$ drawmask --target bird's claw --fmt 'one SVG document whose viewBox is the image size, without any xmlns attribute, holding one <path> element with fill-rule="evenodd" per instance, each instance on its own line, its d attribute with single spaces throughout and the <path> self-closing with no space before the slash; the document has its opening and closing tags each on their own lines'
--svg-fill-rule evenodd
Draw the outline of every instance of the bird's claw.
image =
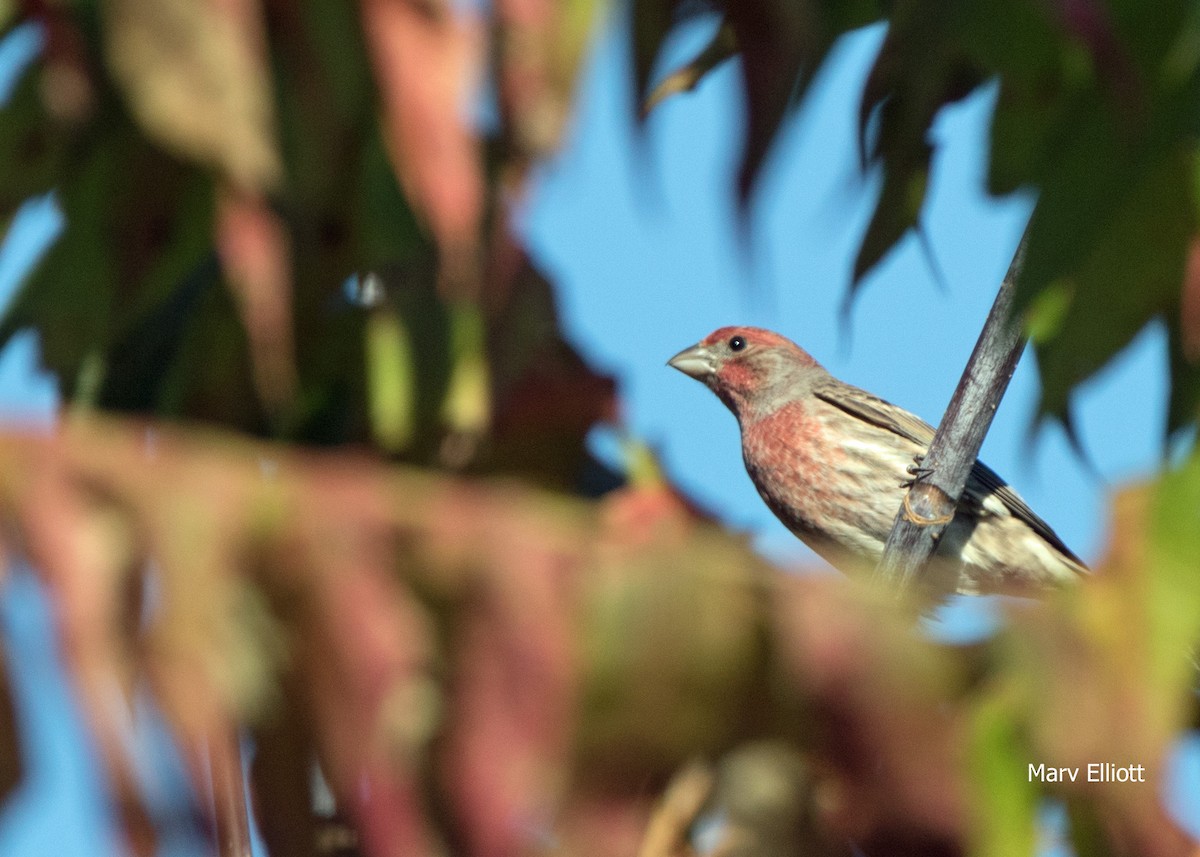
<svg viewBox="0 0 1200 857">
<path fill-rule="evenodd" d="M 913 458 L 913 463 L 906 468 L 906 472 L 914 478 L 900 483 L 900 487 L 905 488 L 910 488 L 916 483 L 925 479 L 933 473 L 933 469 L 921 466 L 921 464 L 925 458 L 924 454 L 916 454 Z"/>
</svg>

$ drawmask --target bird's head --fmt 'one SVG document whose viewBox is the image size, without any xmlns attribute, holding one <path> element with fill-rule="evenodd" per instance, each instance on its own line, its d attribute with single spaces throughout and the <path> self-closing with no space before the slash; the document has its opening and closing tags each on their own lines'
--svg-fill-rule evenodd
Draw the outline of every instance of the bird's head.
<svg viewBox="0 0 1200 857">
<path fill-rule="evenodd" d="M 680 352 L 668 361 L 668 365 L 705 384 L 716 393 L 739 418 L 758 410 L 769 410 L 779 403 L 804 395 L 817 377 L 826 374 L 824 369 L 805 351 L 786 338 L 763 328 L 731 326 L 718 329 L 696 344 Z"/>
</svg>

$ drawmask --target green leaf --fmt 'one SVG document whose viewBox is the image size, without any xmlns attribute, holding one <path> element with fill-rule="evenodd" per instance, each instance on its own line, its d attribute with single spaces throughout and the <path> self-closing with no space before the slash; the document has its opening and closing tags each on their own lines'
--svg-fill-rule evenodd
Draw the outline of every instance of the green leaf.
<svg viewBox="0 0 1200 857">
<path fill-rule="evenodd" d="M 993 691 L 977 705 L 971 717 L 968 754 L 972 785 L 974 833 L 972 853 L 978 857 L 1015 857 L 1035 854 L 1037 845 L 1037 824 L 1038 790 L 1027 775 L 1027 767 L 1031 757 L 1030 747 L 1022 735 L 1019 700 L 1012 692 L 1015 687 Z"/>
<path fill-rule="evenodd" d="M 112 386 L 104 379 L 113 367 L 107 351 L 117 346 L 127 353 L 148 351 L 134 341 L 139 336 L 161 339 L 159 327 L 147 328 L 141 322 L 165 301 L 212 253 L 213 184 L 207 173 L 185 166 L 145 141 L 128 123 L 118 121 L 92 138 L 87 149 L 61 182 L 58 193 L 65 220 L 64 230 L 22 286 L 0 325 L 0 343 L 24 327 L 33 327 L 40 333 L 43 364 L 60 377 L 65 399 L 73 399 L 81 381 L 88 380 L 87 391 L 102 399 L 101 391 Z M 147 401 L 148 392 L 131 389 L 131 376 L 120 381 L 119 400 Z M 84 378 L 85 360 L 90 369 Z"/>
<path fill-rule="evenodd" d="M 64 130 L 47 115 L 39 90 L 41 74 L 28 69 L 16 85 L 9 100 L 0 107 L 0 185 L 0 219 L 9 218 L 26 199 L 46 193 L 55 186 L 69 162 L 68 139 Z"/>
<path fill-rule="evenodd" d="M 1087 245 L 1068 251 L 1047 246 L 1071 240 L 1083 243 L 1082 233 L 1093 229 L 1076 229 L 1074 235 L 1064 235 L 1061 220 L 1039 205 L 1030 229 L 1029 254 L 1019 289 L 1027 305 L 1031 297 L 1029 281 L 1044 278 L 1049 271 L 1064 267 L 1059 288 L 1069 289 L 1074 296 L 1059 323 L 1056 336 L 1035 343 L 1042 384 L 1042 412 L 1056 417 L 1065 414 L 1071 390 L 1102 367 L 1150 321 L 1177 307 L 1188 245 L 1196 227 L 1195 207 L 1191 197 L 1191 161 L 1179 152 L 1150 165 L 1133 176 L 1129 193 L 1116 206 L 1096 206 L 1091 215 L 1097 234 Z M 1079 264 L 1070 265 L 1073 256 L 1081 256 Z M 1074 210 L 1074 202 L 1062 208 Z M 1106 222 L 1102 213 L 1112 212 Z"/>
<path fill-rule="evenodd" d="M 833 39 L 814 0 L 765 0 L 759 3 L 734 3 L 727 6 L 728 20 L 741 51 L 742 68 L 747 107 L 747 116 L 743 155 L 738 176 L 739 200 L 745 205 L 782 123 L 788 112 L 801 98 L 827 54 Z"/>
<path fill-rule="evenodd" d="M 864 167 L 873 161 L 882 164 L 884 184 L 855 262 L 851 298 L 864 277 L 917 222 L 923 205 L 933 151 L 927 140 L 933 121 L 943 107 L 971 92 L 981 80 L 977 72 L 968 64 L 962 52 L 961 35 L 963 13 L 958 4 L 909 2 L 896 5 L 885 41 L 865 83 L 859 113 L 860 152 Z M 878 118 L 873 140 L 868 140 L 871 123 Z"/>
<path fill-rule="evenodd" d="M 414 365 L 411 340 L 403 321 L 399 315 L 384 307 L 371 312 L 367 321 L 366 336 L 366 368 L 368 376 L 369 400 L 372 434 L 377 444 L 386 451 L 394 453 L 407 448 L 413 439 L 415 414 Z"/>
<path fill-rule="evenodd" d="M 883 186 L 871 220 L 864 235 L 854 266 L 850 297 L 856 293 L 864 277 L 917 222 L 924 199 L 932 150 L 927 146 L 923 146 L 923 151 L 918 153 L 924 163 L 908 166 L 885 164 Z"/>
<path fill-rule="evenodd" d="M 664 43 L 671 30 L 678 0 L 632 0 L 630 33 L 633 68 L 634 105 L 642 105 L 650 88 L 651 75 Z M 643 112 L 639 109 L 636 115 L 643 116 Z"/>
<path fill-rule="evenodd" d="M 441 411 L 442 421 L 451 431 L 474 435 L 486 429 L 491 415 L 490 374 L 486 351 L 485 328 L 481 311 L 476 305 L 463 303 L 451 308 L 451 373 Z"/>
<path fill-rule="evenodd" d="M 1185 356 L 1178 316 L 1168 316 L 1166 321 L 1169 333 L 1170 388 L 1166 432 L 1169 439 L 1187 427 L 1200 423 L 1200 363 L 1189 361 Z"/>
<path fill-rule="evenodd" d="M 1147 632 L 1150 647 L 1147 680 L 1151 687 L 1176 706 L 1189 695 L 1195 677 L 1195 664 L 1185 653 L 1193 651 L 1200 640 L 1200 577 L 1197 573 L 1197 559 L 1200 555 L 1200 453 L 1194 452 L 1190 460 L 1180 467 L 1164 474 L 1156 487 L 1151 510 L 1149 551 L 1147 558 L 1149 569 L 1149 620 Z"/>
</svg>

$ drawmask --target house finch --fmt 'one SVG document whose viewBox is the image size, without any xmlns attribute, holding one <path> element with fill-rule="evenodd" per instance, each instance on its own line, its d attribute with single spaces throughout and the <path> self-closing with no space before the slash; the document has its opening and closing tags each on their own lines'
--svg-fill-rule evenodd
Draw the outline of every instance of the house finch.
<svg viewBox="0 0 1200 857">
<path fill-rule="evenodd" d="M 671 358 L 668 364 L 711 388 L 739 420 L 745 467 L 765 503 L 792 532 L 833 565 L 846 571 L 877 563 L 911 477 L 908 467 L 927 451 L 935 430 L 915 415 L 836 378 L 796 344 L 771 331 L 749 327 L 725 327 Z M 976 461 L 951 524 L 945 530 L 921 582 L 936 592 L 1028 594 L 1077 579 L 1087 568 L 1042 519 L 992 469 Z"/>
</svg>

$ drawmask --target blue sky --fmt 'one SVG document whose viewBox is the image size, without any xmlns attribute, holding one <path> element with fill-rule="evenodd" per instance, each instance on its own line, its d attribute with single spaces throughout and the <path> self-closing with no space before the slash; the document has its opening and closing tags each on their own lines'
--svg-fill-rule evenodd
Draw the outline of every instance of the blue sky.
<svg viewBox="0 0 1200 857">
<path fill-rule="evenodd" d="M 565 329 L 587 357 L 622 383 L 625 428 L 658 449 L 672 478 L 775 559 L 800 565 L 818 561 L 767 512 L 742 469 L 736 422 L 707 389 L 663 365 L 671 354 L 725 324 L 758 324 L 791 336 L 839 376 L 937 422 L 961 372 L 1023 227 L 1031 199 L 990 200 L 982 190 L 991 93 L 984 92 L 944 112 L 934 131 L 938 151 L 924 223 L 947 288 L 941 289 L 915 239 L 907 239 L 867 281 L 846 324 L 839 313 L 877 182 L 858 173 L 855 138 L 858 89 L 883 33 L 877 26 L 842 42 L 800 115 L 784 130 L 752 209 L 748 243 L 740 241 L 731 179 L 738 159 L 741 106 L 736 66 L 731 62 L 712 74 L 695 93 L 670 99 L 652 116 L 640 138 L 632 124 L 624 38 L 612 31 L 600 42 L 584 75 L 577 119 L 562 155 L 542 169 L 519 226 L 535 257 L 557 284 Z M 1159 461 L 1166 391 L 1164 341 L 1161 331 L 1148 331 L 1079 394 L 1076 411 L 1081 436 L 1099 479 L 1076 457 L 1057 428 L 1028 435 L 1038 389 L 1031 355 L 1024 357 L 983 449 L 983 458 L 1011 482 L 1083 558 L 1095 561 L 1103 547 L 1105 496 L 1112 485 L 1152 472 Z M 18 799 L 0 811 L 0 854 L 109 854 L 111 839 L 84 734 L 50 650 L 44 606 L 26 576 L 7 583 L 0 614 L 31 749 L 31 774 Z M 0 353 L 0 418 L 7 422 L 49 421 L 55 401 L 53 381 L 36 370 L 36 340 L 27 334 Z M 7 301 L 27 266 L 57 229 L 58 215 L 47 200 L 29 205 L 0 250 L 0 302 Z M 1189 740 L 1175 760 L 1170 797 L 1177 814 L 1200 836 L 1200 744 Z M 931 632 L 953 640 L 975 636 L 990 625 L 987 601 L 964 601 L 931 624 Z M 16 64 L 37 47 L 31 33 L 0 47 L 0 99 Z M 704 40 L 703 27 L 693 27 L 675 42 L 677 59 Z M 618 454 L 614 433 L 597 432 L 594 446 L 602 456 Z"/>
</svg>

